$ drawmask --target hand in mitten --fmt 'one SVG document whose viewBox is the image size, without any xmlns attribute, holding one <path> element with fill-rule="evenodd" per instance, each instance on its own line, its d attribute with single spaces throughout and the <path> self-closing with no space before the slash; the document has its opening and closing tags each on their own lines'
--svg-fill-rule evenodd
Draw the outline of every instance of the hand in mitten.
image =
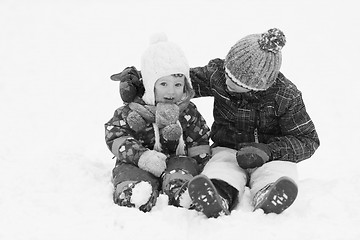
<svg viewBox="0 0 360 240">
<path fill-rule="evenodd" d="M 140 157 L 138 163 L 139 168 L 140 168 L 151 173 L 157 177 L 160 177 L 163 172 L 165 171 L 166 167 L 166 161 L 167 157 L 164 153 L 158 152 L 154 150 L 146 150 Z"/>
<path fill-rule="evenodd" d="M 126 67 L 121 73 L 115 74 L 110 77 L 112 81 L 120 81 L 120 95 L 123 101 L 126 102 L 133 102 L 136 96 L 141 97 L 144 93 L 144 87 L 139 73 L 136 69 L 135 67 Z"/>
<path fill-rule="evenodd" d="M 146 126 L 146 122 L 142 117 L 140 114 L 135 111 L 131 111 L 128 115 L 126 119 L 127 122 L 131 129 L 137 132 L 145 128 Z"/>
<path fill-rule="evenodd" d="M 240 148 L 236 154 L 236 158 L 238 163 L 240 167 L 244 169 L 253 168 L 259 167 L 270 160 L 271 160 L 271 152 L 267 145 L 262 143 L 244 143 L 240 145 Z"/>
</svg>

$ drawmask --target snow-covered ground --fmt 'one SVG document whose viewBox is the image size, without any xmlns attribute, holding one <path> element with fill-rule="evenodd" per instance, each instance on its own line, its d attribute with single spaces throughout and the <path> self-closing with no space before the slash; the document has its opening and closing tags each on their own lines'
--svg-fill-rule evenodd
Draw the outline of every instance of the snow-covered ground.
<svg viewBox="0 0 360 240">
<path fill-rule="evenodd" d="M 233 1 L 229 0 L 137 1 L 95 1 L 79 0 L 49 1 L 1 0 L 0 5 L 0 235 L 0 240 L 135 239 L 237 239 L 355 240 L 360 238 L 360 220 L 359 125 L 359 53 L 360 21 L 356 1 L 312 0 L 293 1 L 277 0 Z M 215 57 L 223 58 L 234 43 L 247 34 L 263 32 L 274 27 L 282 29 L 288 39 L 283 51 L 282 72 L 302 90 L 307 109 L 316 125 L 322 145 L 312 158 L 299 164 L 300 176 L 300 193 L 294 205 L 281 215 L 265 215 L 260 211 L 252 212 L 247 191 L 238 208 L 229 216 L 209 220 L 195 211 L 167 206 L 166 197 L 162 195 L 153 211 L 145 214 L 135 209 L 121 208 L 113 204 L 110 178 L 114 161 L 105 144 L 103 125 L 121 103 L 118 93 L 118 83 L 110 81 L 109 76 L 130 65 L 139 66 L 140 55 L 147 46 L 149 36 L 155 32 L 164 32 L 185 51 L 191 66 L 202 66 Z M 195 101 L 210 125 L 212 120 L 211 98 Z"/>
</svg>

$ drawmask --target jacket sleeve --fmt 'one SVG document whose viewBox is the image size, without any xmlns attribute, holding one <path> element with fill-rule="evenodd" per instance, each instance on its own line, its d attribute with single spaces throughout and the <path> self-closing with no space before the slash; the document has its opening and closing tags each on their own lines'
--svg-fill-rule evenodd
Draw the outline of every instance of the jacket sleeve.
<svg viewBox="0 0 360 240">
<path fill-rule="evenodd" d="M 280 117 L 279 123 L 282 130 L 282 136 L 276 137 L 269 140 L 268 145 L 272 152 L 273 160 L 280 160 L 298 162 L 310 158 L 319 146 L 320 142 L 313 122 L 307 112 L 300 92 L 289 102 L 289 106 Z"/>
<path fill-rule="evenodd" d="M 207 65 L 203 67 L 199 67 L 191 68 L 190 71 L 190 76 L 193 88 L 195 92 L 195 97 L 198 97 L 213 96 L 211 78 L 216 71 L 223 68 L 224 61 L 220 59 L 217 58 L 210 61 Z"/>
<path fill-rule="evenodd" d="M 105 125 L 105 140 L 107 145 L 109 149 L 114 155 L 117 159 L 117 163 L 120 162 L 133 163 L 131 164 L 137 165 L 139 159 L 143 152 L 147 150 L 134 136 L 134 132 L 129 126 L 126 122 L 126 117 L 130 110 L 127 106 L 124 106 L 119 108 L 115 111 L 114 115 Z"/>
<path fill-rule="evenodd" d="M 203 117 L 199 112 L 194 104 L 190 102 L 189 106 L 183 114 L 184 118 L 187 122 L 185 134 L 185 140 L 187 147 L 188 152 L 188 156 L 193 158 L 197 161 L 200 166 L 204 166 L 204 165 L 210 158 L 210 149 L 209 142 L 210 130 L 206 123 L 205 119 Z"/>
</svg>

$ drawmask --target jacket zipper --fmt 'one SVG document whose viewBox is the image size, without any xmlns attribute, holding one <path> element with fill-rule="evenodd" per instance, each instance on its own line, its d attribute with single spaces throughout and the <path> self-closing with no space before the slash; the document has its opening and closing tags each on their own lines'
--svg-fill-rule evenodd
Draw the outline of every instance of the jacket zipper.
<svg viewBox="0 0 360 240">
<path fill-rule="evenodd" d="M 256 110 L 255 113 L 255 123 L 254 134 L 253 132 L 254 136 L 254 139 L 255 143 L 259 143 L 258 132 L 258 128 L 260 125 L 260 121 L 259 114 L 260 116 L 259 110 Z"/>
</svg>

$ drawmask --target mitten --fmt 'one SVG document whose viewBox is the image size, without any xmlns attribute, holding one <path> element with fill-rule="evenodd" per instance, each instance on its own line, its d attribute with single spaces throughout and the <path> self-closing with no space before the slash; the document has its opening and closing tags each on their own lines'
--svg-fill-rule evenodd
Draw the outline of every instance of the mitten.
<svg viewBox="0 0 360 240">
<path fill-rule="evenodd" d="M 146 126 L 146 122 L 140 114 L 135 111 L 131 111 L 128 115 L 126 119 L 127 122 L 131 129 L 137 132 L 145 128 Z"/>
<path fill-rule="evenodd" d="M 182 133 L 182 129 L 179 124 L 177 124 L 178 119 L 179 115 L 179 107 L 175 104 L 158 103 L 156 107 L 155 121 L 158 126 L 161 130 L 162 135 L 164 139 L 172 141 L 178 140 L 180 137 Z"/>
<path fill-rule="evenodd" d="M 132 102 L 128 104 L 128 106 L 131 110 L 127 117 L 126 116 L 126 120 L 131 129 L 132 129 L 137 132 L 145 128 L 147 123 L 150 122 L 154 122 L 155 120 L 155 116 L 156 106 L 144 105 L 134 102 Z"/>
<path fill-rule="evenodd" d="M 266 144 L 260 143 L 244 143 L 242 144 L 241 144 L 240 148 L 236 154 L 236 158 L 238 163 L 240 167 L 244 169 L 260 167 L 261 166 L 272 158 L 270 149 L 268 148 Z"/>
<path fill-rule="evenodd" d="M 139 73 L 136 69 L 135 67 L 126 67 L 121 73 L 115 74 L 110 77 L 112 81 L 120 81 L 120 95 L 123 101 L 126 102 L 133 102 L 136 96 L 141 97 L 143 96 L 145 90 Z"/>
<path fill-rule="evenodd" d="M 139 168 L 140 168 L 151 173 L 156 177 L 160 177 L 163 172 L 165 171 L 166 167 L 166 161 L 167 157 L 164 153 L 158 152 L 154 150 L 146 150 L 140 157 L 138 163 Z"/>
</svg>

